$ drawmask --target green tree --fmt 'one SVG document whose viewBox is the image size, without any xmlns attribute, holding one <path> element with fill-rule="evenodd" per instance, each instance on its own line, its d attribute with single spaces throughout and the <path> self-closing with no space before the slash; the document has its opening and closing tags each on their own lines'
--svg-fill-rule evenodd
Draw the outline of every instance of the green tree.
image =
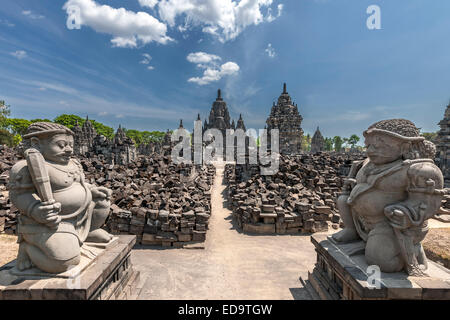
<svg viewBox="0 0 450 320">
<path fill-rule="evenodd" d="M 434 142 L 438 136 L 438 132 L 434 132 L 428 133 L 430 132 L 424 132 L 420 134 L 424 137 L 425 137 L 425 139 L 429 141 Z"/>
<path fill-rule="evenodd" d="M 7 125 L 7 121 L 8 117 L 10 114 L 10 106 L 8 105 L 6 105 L 5 101 L 1 100 L 0 101 L 0 129 L 6 129 Z"/>
<path fill-rule="evenodd" d="M 57 123 L 61 124 L 71 129 L 76 125 L 77 121 L 78 121 L 79 126 L 82 126 L 86 120 L 78 116 L 71 114 L 64 114 L 59 116 L 54 119 L 54 122 Z M 92 124 L 92 125 L 98 134 L 103 135 L 106 137 L 110 138 L 110 139 L 114 137 L 114 129 L 101 123 L 94 120 L 90 120 Z"/>
<path fill-rule="evenodd" d="M 14 145 L 13 136 L 8 130 L 4 129 L 0 129 L 0 144 L 2 145 L 6 145 L 11 147 Z"/>
<path fill-rule="evenodd" d="M 136 130 L 132 129 L 128 130 L 124 129 L 127 137 L 131 138 L 135 143 L 137 146 L 143 143 L 143 132 Z"/>
<path fill-rule="evenodd" d="M 343 143 L 344 143 L 343 139 L 339 136 L 335 136 L 333 139 L 334 150 L 337 152 L 341 152 Z"/>
<path fill-rule="evenodd" d="M 86 121 L 84 119 L 78 116 L 74 115 L 62 114 L 54 119 L 54 122 L 65 126 L 71 129 L 76 125 L 77 122 L 77 120 L 80 126 Z"/>
<path fill-rule="evenodd" d="M 6 120 L 6 128 L 15 135 L 19 134 L 20 135 L 24 135 L 27 129 L 30 125 L 32 122 L 28 120 L 16 118 L 10 118 Z"/>
<path fill-rule="evenodd" d="M 310 134 L 305 135 L 307 136 L 303 135 L 302 137 L 302 141 L 301 146 L 302 150 L 306 151 L 310 151 L 311 149 L 311 142 L 312 138 L 311 138 Z"/>
<path fill-rule="evenodd" d="M 358 142 L 359 142 L 360 138 L 355 134 L 354 134 L 349 137 L 351 138 L 348 138 L 347 142 L 349 143 L 347 144 L 351 144 L 350 145 L 353 150 Z"/>
<path fill-rule="evenodd" d="M 325 138 L 325 150 L 328 151 L 332 151 L 333 149 L 333 139 L 329 138 Z"/>
<path fill-rule="evenodd" d="M 94 128 L 98 134 L 103 135 L 108 138 L 111 139 L 114 137 L 114 129 L 101 123 L 94 120 L 91 120 L 91 122 Z M 85 122 L 84 120 L 83 123 Z"/>
<path fill-rule="evenodd" d="M 29 121 L 32 123 L 39 122 L 54 122 L 48 119 L 33 119 Z"/>
</svg>

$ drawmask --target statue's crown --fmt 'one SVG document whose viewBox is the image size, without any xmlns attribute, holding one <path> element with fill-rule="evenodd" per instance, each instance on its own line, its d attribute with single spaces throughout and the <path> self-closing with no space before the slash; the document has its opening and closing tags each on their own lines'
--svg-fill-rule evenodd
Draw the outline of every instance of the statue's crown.
<svg viewBox="0 0 450 320">
<path fill-rule="evenodd" d="M 26 133 L 23 137 L 24 139 L 28 139 L 32 137 L 37 137 L 49 135 L 60 134 L 67 134 L 74 135 L 74 133 L 68 128 L 63 125 L 55 123 L 47 122 L 38 122 L 31 124 L 27 129 Z"/>
<path fill-rule="evenodd" d="M 420 136 L 420 130 L 416 127 L 414 123 L 408 120 L 404 119 L 391 119 L 387 120 L 383 120 L 375 123 L 370 126 L 368 130 L 364 131 L 364 137 L 371 133 L 379 132 L 393 136 L 403 140 L 414 141 L 422 141 L 426 138 Z"/>
</svg>

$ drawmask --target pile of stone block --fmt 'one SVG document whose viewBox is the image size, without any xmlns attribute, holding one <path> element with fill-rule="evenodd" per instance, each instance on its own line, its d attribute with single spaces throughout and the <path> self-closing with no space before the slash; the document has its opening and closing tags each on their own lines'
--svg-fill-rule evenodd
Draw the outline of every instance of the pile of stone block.
<svg viewBox="0 0 450 320">
<path fill-rule="evenodd" d="M 281 155 L 279 171 L 274 175 L 261 175 L 259 165 L 241 165 L 227 164 L 225 168 L 225 176 L 228 186 L 228 200 L 233 212 L 233 216 L 238 226 L 247 232 L 258 233 L 275 233 L 279 234 L 294 233 L 311 233 L 329 230 L 330 226 L 337 230 L 341 224 L 340 216 L 335 205 L 336 199 L 341 191 L 344 176 L 339 173 L 347 173 L 353 160 L 358 160 L 360 156 L 322 153 L 323 154 L 307 154 L 296 156 Z"/>
<path fill-rule="evenodd" d="M 114 234 L 131 234 L 137 236 L 138 243 L 150 245 L 179 246 L 185 243 L 205 241 L 211 209 L 211 195 L 210 191 L 215 173 L 215 168 L 211 166 L 198 166 L 172 163 L 170 156 L 153 154 L 152 156 L 139 156 L 136 161 L 123 165 L 110 165 L 104 156 L 78 157 L 86 175 L 86 182 L 105 187 L 113 190 L 110 215 L 104 228 Z M 18 211 L 9 201 L 7 186 L 9 179 L 9 170 L 21 157 L 17 150 L 0 145 L 0 232 L 12 234 L 16 232 L 17 217 Z"/>
<path fill-rule="evenodd" d="M 9 172 L 12 166 L 21 158 L 16 150 L 0 144 L 0 233 L 12 234 L 16 234 L 17 228 L 17 218 L 18 210 L 11 204 L 7 190 L 7 185 L 9 181 Z"/>
<path fill-rule="evenodd" d="M 173 163 L 169 156 L 155 155 L 151 157 L 139 156 L 137 161 L 124 165 L 112 165 L 104 164 L 100 158 L 82 158 L 81 163 L 86 173 L 86 177 L 89 182 L 112 189 L 113 197 L 111 208 L 111 213 L 106 225 L 107 230 L 115 234 L 135 234 L 139 243 L 146 245 L 179 246 L 188 243 L 205 241 L 211 209 L 211 195 L 210 191 L 216 169 L 212 166 L 197 166 Z"/>
</svg>

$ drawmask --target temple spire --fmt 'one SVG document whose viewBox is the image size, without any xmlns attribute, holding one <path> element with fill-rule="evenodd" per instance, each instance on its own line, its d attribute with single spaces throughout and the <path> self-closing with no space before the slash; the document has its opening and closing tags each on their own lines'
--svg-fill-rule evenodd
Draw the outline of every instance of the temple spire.
<svg viewBox="0 0 450 320">
<path fill-rule="evenodd" d="M 287 94 L 287 86 L 285 82 L 283 85 L 283 94 Z"/>
<path fill-rule="evenodd" d="M 180 121 L 179 128 L 183 128 L 183 121 L 181 118 Z"/>
<path fill-rule="evenodd" d="M 221 91 L 221 89 L 218 89 L 218 95 L 217 100 L 222 100 Z"/>
<path fill-rule="evenodd" d="M 200 114 L 198 113 L 197 121 L 198 121 L 202 120 L 200 118 Z"/>
</svg>

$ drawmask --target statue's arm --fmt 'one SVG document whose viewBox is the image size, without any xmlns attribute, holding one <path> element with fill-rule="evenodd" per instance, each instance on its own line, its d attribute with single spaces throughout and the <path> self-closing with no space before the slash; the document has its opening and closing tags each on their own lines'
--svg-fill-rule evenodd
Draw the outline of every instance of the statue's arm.
<svg viewBox="0 0 450 320">
<path fill-rule="evenodd" d="M 408 196 L 406 200 L 396 204 L 391 205 L 385 208 L 385 213 L 393 226 L 402 229 L 422 225 L 424 221 L 430 218 L 436 214 L 441 204 L 444 195 L 443 184 L 443 175 L 439 168 L 430 162 L 419 162 L 411 165 L 407 172 L 408 185 L 407 192 Z"/>
<path fill-rule="evenodd" d="M 35 206 L 36 206 L 42 203 L 36 194 L 36 190 L 35 189 L 25 161 L 20 161 L 12 167 L 10 173 L 9 194 L 11 201 L 18 210 L 23 214 L 29 216 Z"/>
<path fill-rule="evenodd" d="M 343 187 L 343 193 L 347 194 L 351 194 L 350 193 L 356 183 L 356 176 L 359 171 L 362 167 L 368 160 L 367 159 L 365 160 L 353 161 L 353 162 L 348 175 L 344 180 Z"/>
</svg>

